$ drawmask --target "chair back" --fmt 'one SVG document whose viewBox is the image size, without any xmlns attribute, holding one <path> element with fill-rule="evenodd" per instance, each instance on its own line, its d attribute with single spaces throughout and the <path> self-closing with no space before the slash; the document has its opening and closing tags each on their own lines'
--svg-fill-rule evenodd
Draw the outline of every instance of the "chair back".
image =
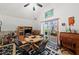
<svg viewBox="0 0 79 59">
<path fill-rule="evenodd" d="M 18 38 L 15 39 L 15 43 L 17 46 L 21 46 L 22 44 L 21 40 L 20 42 Z"/>
<path fill-rule="evenodd" d="M 40 52 L 44 51 L 47 43 L 48 41 L 49 40 L 44 40 L 40 43 L 39 47 L 38 51 L 39 49 L 39 53 Z"/>
</svg>

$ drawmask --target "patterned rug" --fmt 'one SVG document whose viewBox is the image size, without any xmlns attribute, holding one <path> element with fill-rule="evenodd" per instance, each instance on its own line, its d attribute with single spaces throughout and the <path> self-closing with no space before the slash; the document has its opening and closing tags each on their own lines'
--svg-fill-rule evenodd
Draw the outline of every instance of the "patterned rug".
<svg viewBox="0 0 79 59">
<path fill-rule="evenodd" d="M 58 55 L 60 54 L 55 51 L 48 48 L 46 48 L 45 51 L 40 54 L 41 55 Z"/>
<path fill-rule="evenodd" d="M 57 44 L 49 40 L 44 51 L 40 54 L 38 55 L 58 55 L 61 54 L 56 51 L 58 51 L 57 48 L 58 48 Z M 18 52 L 17 55 L 24 55 L 20 52 Z M 17 49 L 17 51 L 18 51 L 18 50 Z M 27 54 L 26 53 L 26 55 L 27 55 Z"/>
</svg>

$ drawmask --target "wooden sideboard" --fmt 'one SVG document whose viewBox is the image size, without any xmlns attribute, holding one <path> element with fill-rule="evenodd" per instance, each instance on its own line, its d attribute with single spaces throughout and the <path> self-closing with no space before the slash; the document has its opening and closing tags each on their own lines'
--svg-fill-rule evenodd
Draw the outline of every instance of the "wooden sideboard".
<svg viewBox="0 0 79 59">
<path fill-rule="evenodd" d="M 73 33 L 61 32 L 60 35 L 60 39 L 61 47 L 63 47 L 70 50 L 74 52 L 74 54 L 79 55 L 79 34 L 75 33 Z"/>
</svg>

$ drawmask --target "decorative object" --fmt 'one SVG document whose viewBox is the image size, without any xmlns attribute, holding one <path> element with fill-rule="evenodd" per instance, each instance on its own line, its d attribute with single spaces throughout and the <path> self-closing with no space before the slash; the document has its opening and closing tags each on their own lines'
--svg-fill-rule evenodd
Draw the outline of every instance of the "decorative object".
<svg viewBox="0 0 79 59">
<path fill-rule="evenodd" d="M 74 25 L 75 24 L 75 20 L 73 16 L 71 17 L 69 17 L 68 20 L 70 32 L 75 33 L 76 31 Z"/>
<path fill-rule="evenodd" d="M 70 17 L 68 18 L 69 24 L 70 25 L 74 25 L 75 22 L 74 17 Z"/>
<path fill-rule="evenodd" d="M 45 13 L 45 18 L 52 17 L 53 15 L 53 9 L 51 9 L 46 12 Z"/>
<path fill-rule="evenodd" d="M 70 32 L 70 28 L 68 27 L 66 27 L 66 32 Z"/>
<path fill-rule="evenodd" d="M 62 30 L 65 32 L 67 32 L 68 31 L 66 23 L 62 22 L 64 23 L 61 23 L 61 24 L 63 28 Z"/>
<path fill-rule="evenodd" d="M 62 26 L 65 26 L 67 24 L 63 23 L 62 22 Z"/>
</svg>

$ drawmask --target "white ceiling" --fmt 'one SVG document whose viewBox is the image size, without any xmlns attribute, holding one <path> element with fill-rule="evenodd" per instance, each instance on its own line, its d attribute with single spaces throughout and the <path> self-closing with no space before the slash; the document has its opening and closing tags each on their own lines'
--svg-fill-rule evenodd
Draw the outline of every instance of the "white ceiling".
<svg viewBox="0 0 79 59">
<path fill-rule="evenodd" d="M 46 3 L 40 3 L 44 6 L 41 8 L 39 7 L 34 4 L 30 4 L 28 7 L 24 7 L 24 5 L 27 3 L 0 3 L 0 14 L 5 15 L 16 17 L 29 19 L 33 19 L 33 15 L 35 15 L 37 18 L 38 16 L 43 9 L 49 5 Z M 32 7 L 34 6 L 32 5 L 35 5 L 36 11 L 33 11 Z"/>
<path fill-rule="evenodd" d="M 67 6 L 72 5 L 77 5 L 75 6 L 79 5 L 79 4 L 70 4 L 64 3 L 66 4 L 62 3 L 39 3 L 43 5 L 43 7 L 42 8 L 37 6 L 37 5 L 33 3 L 29 3 L 31 4 L 27 7 L 25 7 L 23 6 L 27 3 L 0 3 L 0 14 L 3 15 L 11 16 L 21 18 L 30 19 L 34 19 L 34 17 L 40 18 L 39 17 L 41 14 L 42 13 L 46 10 L 51 8 L 55 9 L 63 7 L 65 4 L 66 6 L 69 5 Z M 37 10 L 33 11 L 32 7 L 33 9 L 33 5 L 34 5 L 36 9 Z"/>
</svg>

